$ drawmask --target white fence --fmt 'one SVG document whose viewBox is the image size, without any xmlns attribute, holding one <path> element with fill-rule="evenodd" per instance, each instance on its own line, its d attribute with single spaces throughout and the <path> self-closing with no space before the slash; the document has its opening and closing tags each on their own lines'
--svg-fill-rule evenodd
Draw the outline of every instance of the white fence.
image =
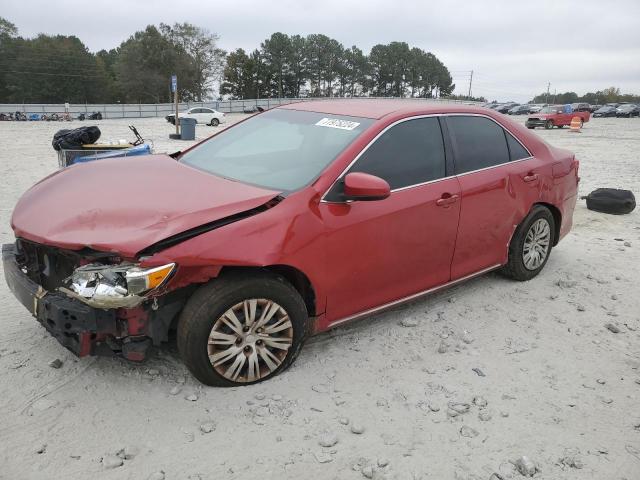
<svg viewBox="0 0 640 480">
<path fill-rule="evenodd" d="M 88 114 L 95 112 L 100 112 L 104 118 L 133 118 L 162 117 L 175 112 L 175 105 L 171 103 L 161 103 L 157 104 L 70 104 L 68 112 L 75 118 L 81 113 Z M 193 107 L 209 107 L 225 113 L 242 112 L 247 108 L 257 105 L 266 109 L 276 106 L 303 101 L 320 100 L 328 100 L 332 98 L 323 97 L 319 98 L 275 98 L 198 102 L 179 103 L 179 108 L 181 112 Z M 21 112 L 27 115 L 38 114 L 65 113 L 65 104 L 0 104 L 0 112 L 9 113 Z M 474 103 L 459 100 L 437 99 L 412 99 L 416 101 Z"/>
</svg>

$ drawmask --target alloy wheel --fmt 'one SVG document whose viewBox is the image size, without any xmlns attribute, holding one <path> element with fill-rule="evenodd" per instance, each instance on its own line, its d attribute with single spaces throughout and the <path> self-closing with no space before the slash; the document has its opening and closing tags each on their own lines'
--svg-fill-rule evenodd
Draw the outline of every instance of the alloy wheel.
<svg viewBox="0 0 640 480">
<path fill-rule="evenodd" d="M 240 383 L 253 382 L 264 378 L 274 373 L 285 359 L 293 341 L 293 326 L 288 314 L 279 304 L 270 300 L 253 298 L 245 300 L 234 305 L 215 321 L 208 338 L 208 352 L 209 360 L 218 374 L 231 381 Z"/>
<path fill-rule="evenodd" d="M 551 231 L 549 223 L 546 219 L 540 218 L 533 223 L 529 229 L 525 238 L 523 246 L 523 262 L 526 269 L 531 270 L 536 270 L 543 264 L 549 252 L 551 235 Z"/>
</svg>

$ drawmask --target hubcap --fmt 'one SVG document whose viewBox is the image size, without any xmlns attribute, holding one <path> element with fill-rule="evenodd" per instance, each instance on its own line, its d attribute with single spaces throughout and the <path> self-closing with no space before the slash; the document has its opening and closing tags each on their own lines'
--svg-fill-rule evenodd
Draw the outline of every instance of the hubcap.
<svg viewBox="0 0 640 480">
<path fill-rule="evenodd" d="M 549 222 L 545 219 L 540 218 L 533 223 L 526 235 L 523 247 L 523 260 L 525 268 L 529 270 L 535 270 L 541 266 L 545 260 L 548 254 L 551 235 Z"/>
<path fill-rule="evenodd" d="M 236 382 L 252 382 L 268 376 L 276 370 L 284 360 L 293 341 L 293 326 L 287 313 L 278 303 L 265 299 L 248 299 L 233 306 L 217 319 L 210 332 L 208 342 L 208 353 L 209 359 L 216 372 L 229 380 Z"/>
</svg>

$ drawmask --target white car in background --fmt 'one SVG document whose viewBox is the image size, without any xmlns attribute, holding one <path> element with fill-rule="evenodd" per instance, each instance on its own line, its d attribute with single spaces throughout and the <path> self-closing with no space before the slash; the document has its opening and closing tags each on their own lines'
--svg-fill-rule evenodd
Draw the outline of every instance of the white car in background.
<svg viewBox="0 0 640 480">
<path fill-rule="evenodd" d="M 217 126 L 220 124 L 225 122 L 225 114 L 214 109 L 205 107 L 193 107 L 179 114 L 179 118 L 190 118 L 195 119 L 198 124 L 204 124 L 213 126 Z M 165 117 L 168 122 L 175 125 L 175 114 L 170 114 Z"/>
</svg>

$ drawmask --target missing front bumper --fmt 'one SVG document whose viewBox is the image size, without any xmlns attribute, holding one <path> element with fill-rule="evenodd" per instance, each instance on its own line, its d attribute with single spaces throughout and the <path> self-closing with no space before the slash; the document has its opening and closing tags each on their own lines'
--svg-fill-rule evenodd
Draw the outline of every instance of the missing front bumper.
<svg viewBox="0 0 640 480">
<path fill-rule="evenodd" d="M 58 292 L 48 292 L 28 277 L 22 270 L 17 260 L 15 244 L 2 245 L 2 261 L 6 282 L 14 295 L 31 313 L 41 325 L 65 347 L 78 356 L 119 354 L 133 361 L 142 361 L 151 342 L 146 335 L 148 331 L 148 317 L 142 309 L 135 311 L 128 311 L 131 322 L 123 320 L 116 309 L 104 309 L 94 308 L 80 301 Z M 124 330 L 129 334 L 126 338 L 119 338 Z"/>
</svg>

